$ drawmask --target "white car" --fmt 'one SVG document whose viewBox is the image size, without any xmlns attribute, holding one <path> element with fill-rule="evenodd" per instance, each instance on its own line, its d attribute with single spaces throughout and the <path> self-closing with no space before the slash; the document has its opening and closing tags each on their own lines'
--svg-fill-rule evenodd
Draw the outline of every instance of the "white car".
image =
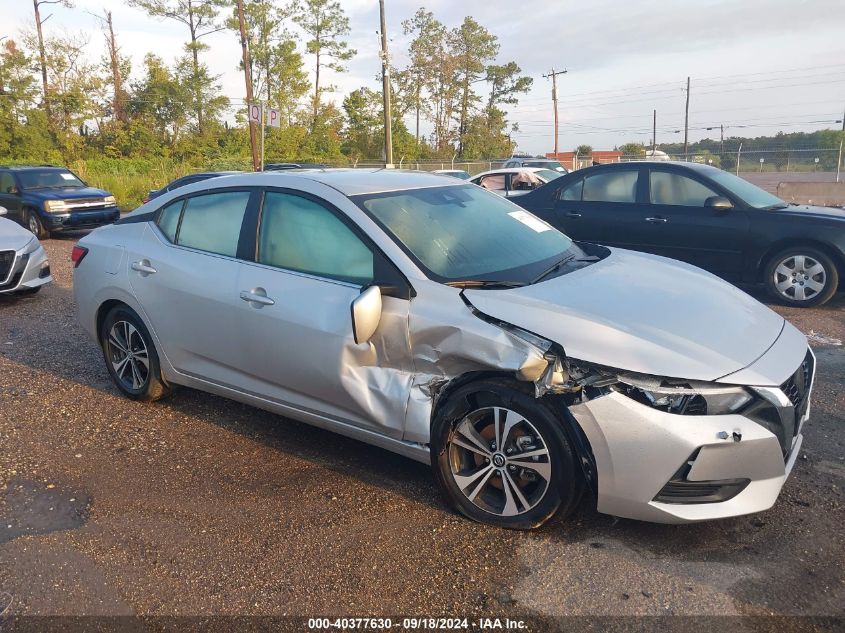
<svg viewBox="0 0 845 633">
<path fill-rule="evenodd" d="M 226 176 L 180 188 L 83 237 L 74 250 L 74 293 L 82 326 L 102 348 L 106 366 L 119 390 L 132 399 L 156 400 L 179 384 L 229 397 L 367 442 L 430 464 L 441 491 L 454 508 L 473 519 L 504 527 L 530 528 L 574 509 L 584 489 L 595 495 L 599 512 L 649 521 L 683 523 L 758 512 L 773 506 L 799 452 L 813 384 L 814 358 L 803 335 L 780 316 L 730 284 L 691 265 L 648 254 L 576 242 L 500 196 L 452 178 L 417 172 L 360 169 Z"/>
<path fill-rule="evenodd" d="M 0 294 L 33 294 L 39 291 L 42 286 L 52 281 L 48 258 L 38 239 L 32 233 L 13 221 L 0 217 Z M 0 206 L 0 216 L 6 215 L 7 210 Z"/>
<path fill-rule="evenodd" d="M 516 168 L 505 168 L 486 171 L 479 174 L 470 179 L 471 182 L 497 194 L 508 198 L 523 195 L 552 180 L 564 175 L 566 171 L 557 171 L 545 168 L 523 167 Z"/>
</svg>

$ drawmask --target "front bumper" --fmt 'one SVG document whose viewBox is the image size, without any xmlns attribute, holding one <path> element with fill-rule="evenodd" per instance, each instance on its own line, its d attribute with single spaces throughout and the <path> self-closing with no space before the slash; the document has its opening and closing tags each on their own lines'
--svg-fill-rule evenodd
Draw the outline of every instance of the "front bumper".
<svg viewBox="0 0 845 633">
<path fill-rule="evenodd" d="M 743 414 L 691 416 L 666 413 L 640 403 L 620 393 L 614 392 L 569 408 L 590 442 L 596 464 L 598 485 L 597 511 L 617 516 L 662 523 L 687 523 L 743 515 L 763 511 L 772 506 L 791 471 L 803 440 L 802 426 L 809 416 L 813 375 L 811 370 L 801 402 L 793 404 L 787 392 L 791 382 L 771 391 L 781 391 L 780 406 L 776 411 L 784 426 L 777 428 L 754 413 L 749 417 Z M 676 481 L 680 472 L 686 482 L 707 482 L 744 481 L 741 491 L 723 501 L 703 502 L 693 499 L 680 499 L 672 504 L 655 500 L 671 481 Z"/>
<path fill-rule="evenodd" d="M 112 223 L 120 218 L 120 210 L 116 207 L 108 207 L 106 208 L 90 211 L 76 211 L 68 213 L 45 213 L 41 216 L 44 222 L 45 228 L 51 232 L 56 232 L 66 230 L 80 230 L 94 228 Z"/>
<path fill-rule="evenodd" d="M 0 280 L 0 294 L 8 294 L 23 290 L 32 289 L 51 282 L 52 278 L 50 271 L 48 257 L 43 247 L 39 244 L 35 250 L 27 254 L 22 250 L 16 253 L 8 275 Z"/>
</svg>

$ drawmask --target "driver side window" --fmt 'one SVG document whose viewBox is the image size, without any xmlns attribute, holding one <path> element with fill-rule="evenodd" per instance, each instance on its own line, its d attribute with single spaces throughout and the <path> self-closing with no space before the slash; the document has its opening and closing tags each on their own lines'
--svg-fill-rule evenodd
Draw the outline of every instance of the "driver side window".
<svg viewBox="0 0 845 633">
<path fill-rule="evenodd" d="M 17 189 L 12 174 L 8 172 L 0 172 L 0 193 L 15 193 Z"/>
<path fill-rule="evenodd" d="M 708 198 L 719 195 L 716 192 L 695 180 L 679 174 L 659 171 L 651 171 L 650 176 L 650 199 L 652 204 L 692 207 L 704 207 Z"/>
</svg>

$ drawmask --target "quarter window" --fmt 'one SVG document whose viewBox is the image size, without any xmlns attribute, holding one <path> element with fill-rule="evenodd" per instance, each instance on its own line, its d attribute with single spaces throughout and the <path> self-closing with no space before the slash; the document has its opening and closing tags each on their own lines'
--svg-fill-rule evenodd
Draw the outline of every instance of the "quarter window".
<svg viewBox="0 0 845 633">
<path fill-rule="evenodd" d="M 250 196 L 250 192 L 224 192 L 187 198 L 176 240 L 179 245 L 235 258 L 243 220 Z"/>
<path fill-rule="evenodd" d="M 636 203 L 636 198 L 638 178 L 638 170 L 614 170 L 586 177 L 583 187 L 583 201 L 589 201 L 627 203 Z"/>
<path fill-rule="evenodd" d="M 170 204 L 160 210 L 158 216 L 157 223 L 160 229 L 171 242 L 175 243 L 178 226 L 181 213 L 184 201 L 180 200 Z"/>
<path fill-rule="evenodd" d="M 269 192 L 265 197 L 260 224 L 258 261 L 263 264 L 364 285 L 374 280 L 374 256 L 372 250 L 336 215 L 324 206 L 306 198 L 288 194 Z"/>
<path fill-rule="evenodd" d="M 653 170 L 650 174 L 650 199 L 653 204 L 698 207 L 703 207 L 707 199 L 719 194 L 695 180 L 678 174 Z"/>
</svg>

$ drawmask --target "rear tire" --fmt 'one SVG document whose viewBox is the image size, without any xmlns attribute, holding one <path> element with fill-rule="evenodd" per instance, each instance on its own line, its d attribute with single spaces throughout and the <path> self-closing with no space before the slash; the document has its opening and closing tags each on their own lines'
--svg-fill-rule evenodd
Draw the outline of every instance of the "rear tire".
<svg viewBox="0 0 845 633">
<path fill-rule="evenodd" d="M 562 417 L 547 400 L 536 398 L 515 381 L 490 379 L 471 383 L 456 390 L 440 408 L 433 424 L 431 442 L 431 462 L 437 484 L 450 506 L 470 519 L 503 528 L 530 529 L 541 526 L 555 515 L 567 516 L 575 508 L 583 491 L 582 477 L 577 467 L 576 453 L 566 434 Z"/>
<path fill-rule="evenodd" d="M 50 234 L 45 228 L 36 211 L 32 209 L 26 209 L 24 216 L 26 227 L 40 240 L 49 238 Z"/>
<path fill-rule="evenodd" d="M 826 303 L 837 291 L 839 280 L 838 269 L 830 257 L 822 251 L 811 247 L 795 246 L 776 253 L 767 263 L 764 272 L 766 285 L 771 295 L 782 304 L 795 307 L 810 307 Z"/>
<path fill-rule="evenodd" d="M 107 368 L 115 384 L 122 393 L 131 399 L 143 401 L 155 401 L 170 394 L 171 389 L 162 379 L 159 361 L 152 339 L 143 323 L 134 311 L 123 304 L 111 309 L 105 317 L 100 332 L 100 341 Z"/>
</svg>

